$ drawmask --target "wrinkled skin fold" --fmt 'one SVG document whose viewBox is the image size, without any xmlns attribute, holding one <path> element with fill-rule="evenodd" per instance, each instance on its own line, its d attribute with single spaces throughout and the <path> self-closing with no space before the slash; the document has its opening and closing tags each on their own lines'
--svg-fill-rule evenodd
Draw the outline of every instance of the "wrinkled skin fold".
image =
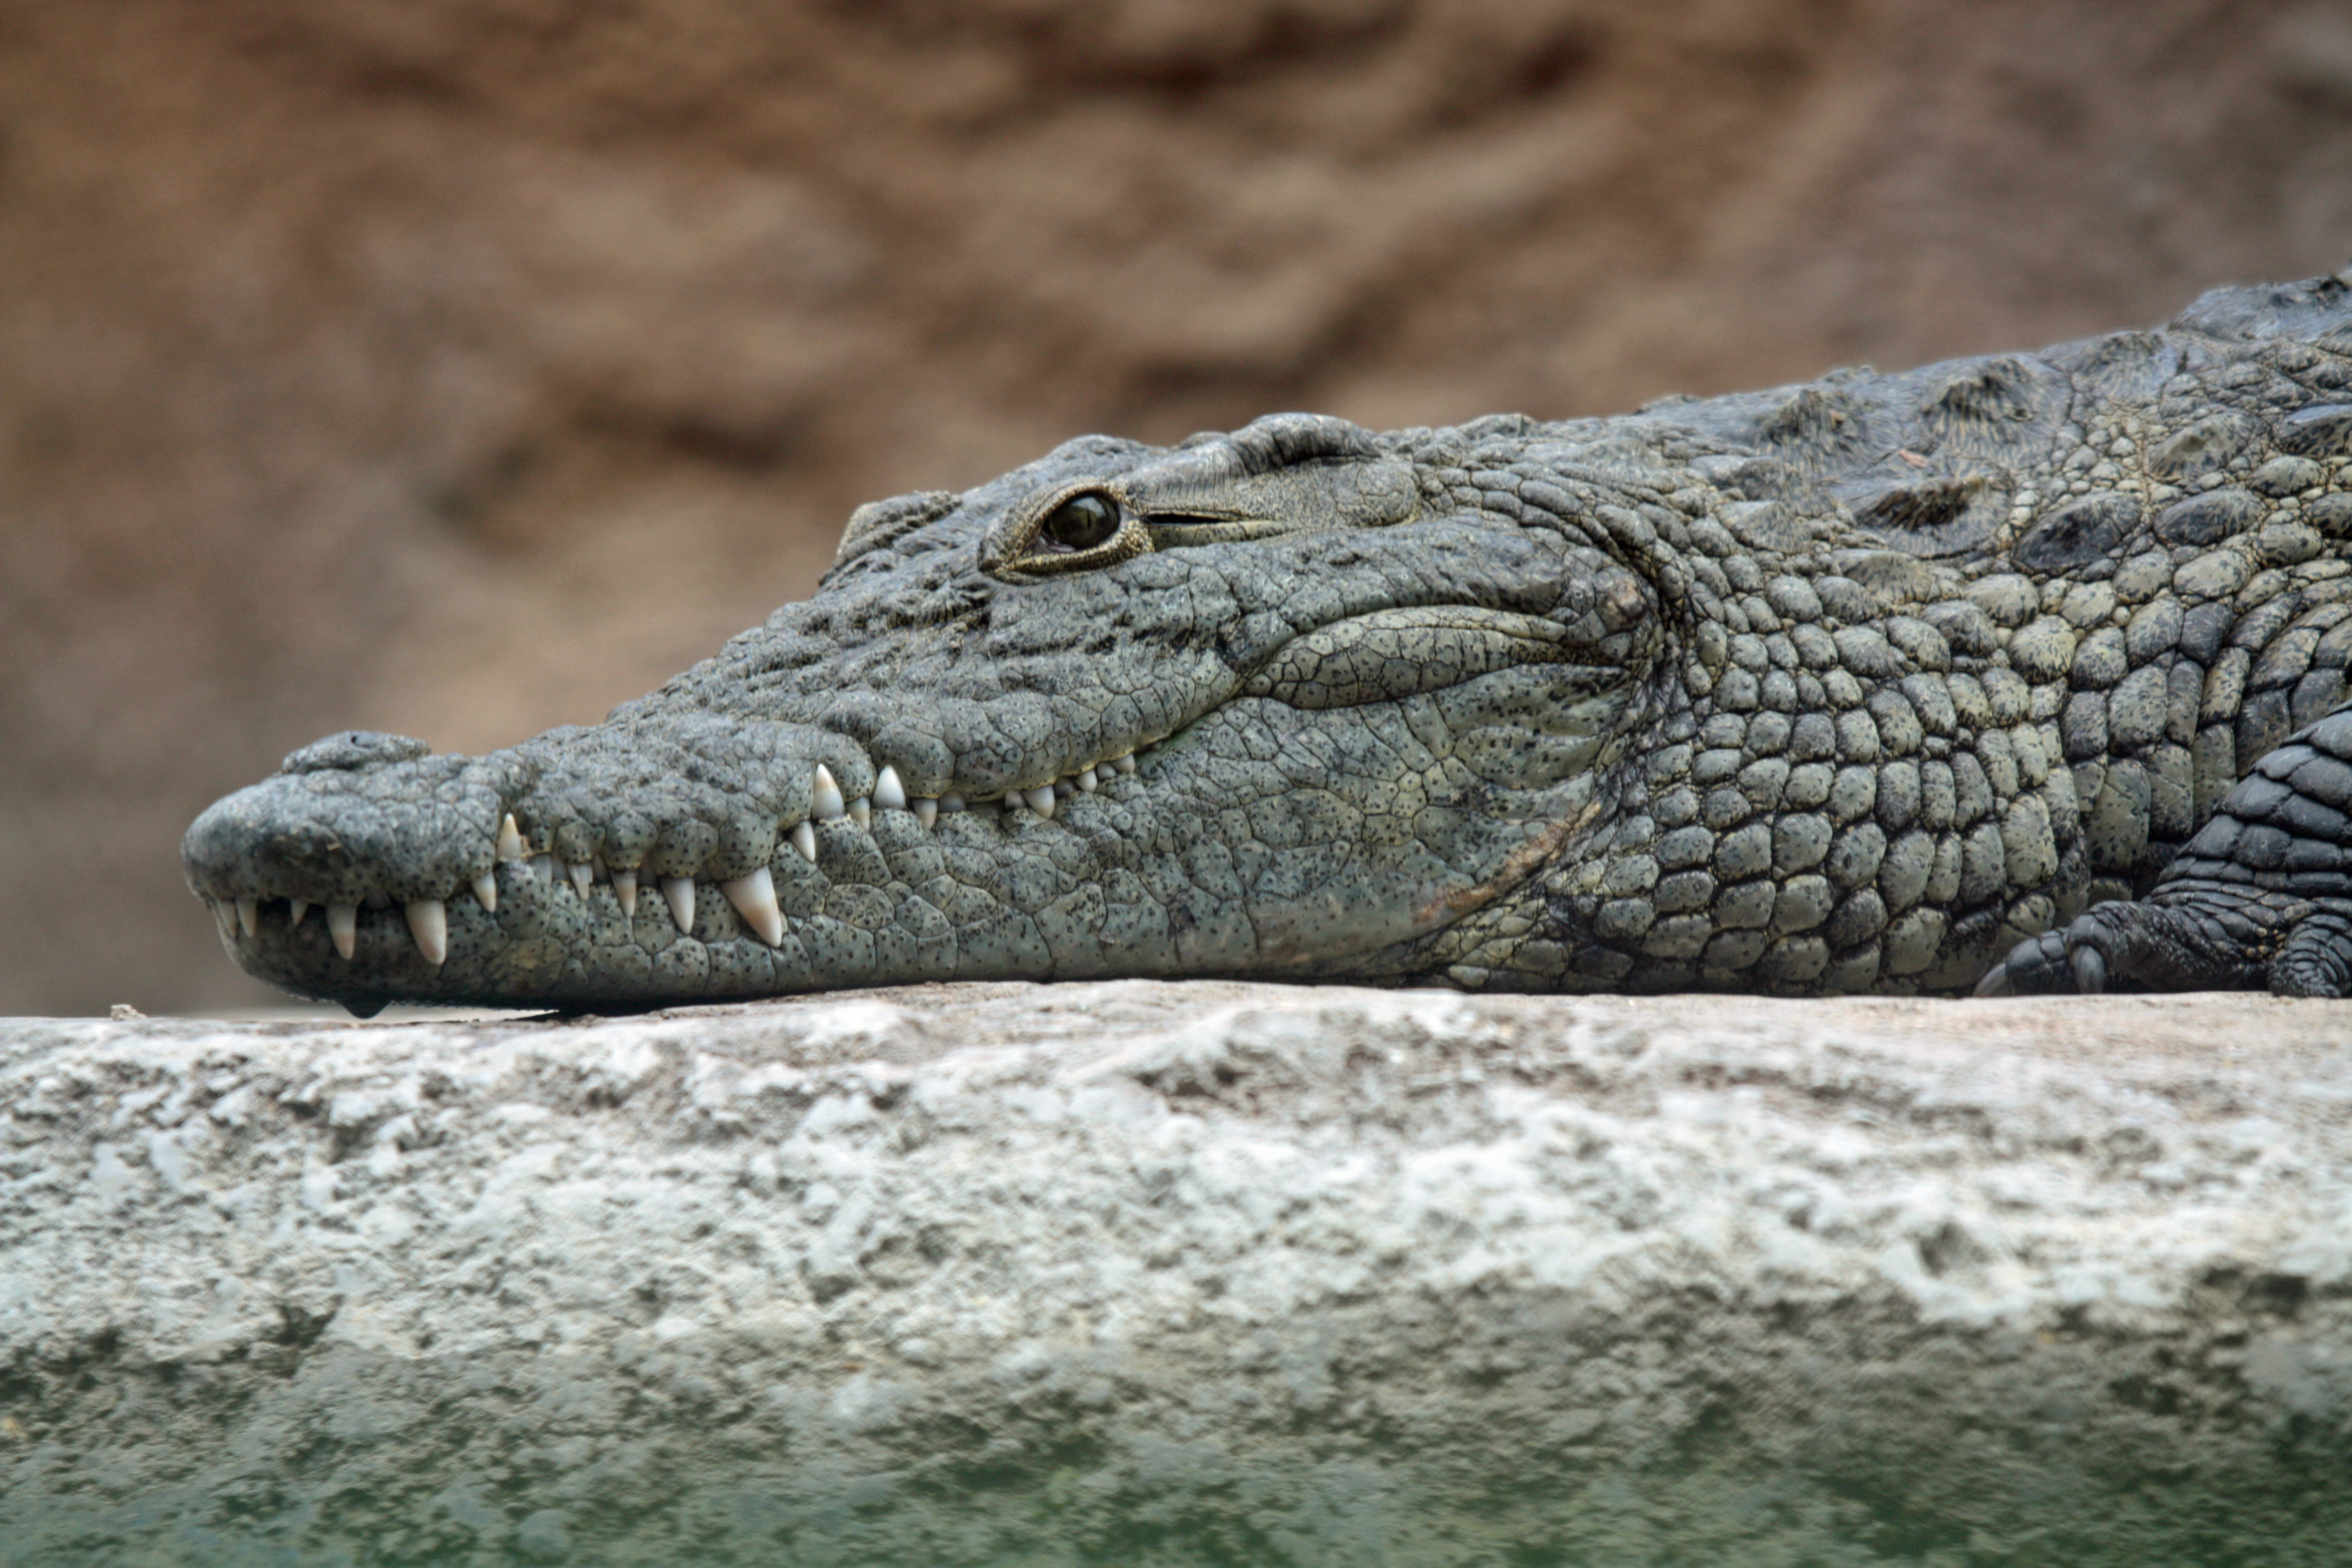
<svg viewBox="0 0 2352 1568">
<path fill-rule="evenodd" d="M 1954 993 L 2228 984 L 2339 994 L 2352 980 L 2352 290 L 2332 279 L 2210 294 L 2167 328 L 2056 347 L 1554 425 L 1500 416 L 1455 428 L 1374 434 L 1334 419 L 1288 414 L 1168 448 L 1087 437 L 971 492 L 919 494 L 859 509 L 819 590 L 596 727 L 562 729 L 479 759 L 361 731 L 327 738 L 197 819 L 183 861 L 238 963 L 278 986 L 369 1013 L 394 1000 L 607 1008 L 931 979 L 1213 974 L 1571 990 Z"/>
</svg>

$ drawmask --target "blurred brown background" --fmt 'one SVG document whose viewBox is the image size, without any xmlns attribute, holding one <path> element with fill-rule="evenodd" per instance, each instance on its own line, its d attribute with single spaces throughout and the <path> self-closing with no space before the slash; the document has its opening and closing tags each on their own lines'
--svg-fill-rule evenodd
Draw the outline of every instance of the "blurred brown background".
<svg viewBox="0 0 2352 1568">
<path fill-rule="evenodd" d="M 269 999 L 234 970 L 179 877 L 176 838 L 196 810 L 332 727 L 383 727 L 465 751 L 602 715 L 811 585 L 853 504 L 913 488 L 967 486 L 1091 428 L 1162 439 L 1295 406 L 1392 426 L 1511 409 L 1555 416 L 1808 376 L 1843 361 L 1901 364 L 2161 320 L 2209 285 L 2331 271 L 2352 256 L 2352 7 L 2309 0 L 0 0 L 0 1013 L 225 1008 Z"/>
</svg>

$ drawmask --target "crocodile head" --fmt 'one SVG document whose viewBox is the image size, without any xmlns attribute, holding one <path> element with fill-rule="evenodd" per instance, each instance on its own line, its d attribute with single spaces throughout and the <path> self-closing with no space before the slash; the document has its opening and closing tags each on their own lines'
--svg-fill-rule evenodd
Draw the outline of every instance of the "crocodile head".
<svg viewBox="0 0 2352 1568">
<path fill-rule="evenodd" d="M 1671 478 L 1630 481 L 1516 417 L 1379 437 L 1339 420 L 1285 415 L 1169 448 L 1087 437 L 968 494 L 919 494 L 859 509 L 819 590 L 596 727 L 560 729 L 487 757 L 439 755 L 404 737 L 349 732 L 303 748 L 273 776 L 213 805 L 185 835 L 185 871 L 242 966 L 284 989 L 371 1013 L 391 1000 L 608 1007 L 929 979 L 1187 974 L 1395 978 L 1415 973 L 1414 942 L 1525 882 L 1601 810 L 1600 782 L 1654 718 L 1685 584 L 1651 523 Z"/>
</svg>

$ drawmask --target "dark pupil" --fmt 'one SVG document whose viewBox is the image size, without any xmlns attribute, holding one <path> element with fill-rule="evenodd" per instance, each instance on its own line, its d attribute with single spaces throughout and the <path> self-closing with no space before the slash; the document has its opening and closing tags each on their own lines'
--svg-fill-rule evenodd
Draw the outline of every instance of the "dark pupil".
<svg viewBox="0 0 2352 1568">
<path fill-rule="evenodd" d="M 1087 550 L 1106 542 L 1118 532 L 1119 522 L 1118 508 L 1107 496 L 1088 492 L 1071 498 L 1049 514 L 1043 523 L 1041 532 L 1052 543 L 1071 552 Z"/>
</svg>

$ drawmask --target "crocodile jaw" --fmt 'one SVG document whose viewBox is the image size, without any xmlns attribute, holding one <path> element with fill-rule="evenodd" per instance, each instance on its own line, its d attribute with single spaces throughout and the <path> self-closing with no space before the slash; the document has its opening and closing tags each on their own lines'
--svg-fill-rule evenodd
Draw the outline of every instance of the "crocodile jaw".
<svg viewBox="0 0 2352 1568">
<path fill-rule="evenodd" d="M 1612 751 L 1626 706 L 1618 672 L 1552 666 L 1496 671 L 1412 700 L 1306 714 L 1265 696 L 1234 699 L 1163 742 L 987 802 L 857 798 L 782 828 L 767 858 L 734 876 L 674 876 L 537 853 L 488 792 L 447 786 L 433 867 L 403 892 L 352 893 L 335 878 L 367 864 L 302 774 L 282 775 L 221 801 L 189 830 L 190 879 L 214 906 L 225 944 L 242 967 L 281 989 L 371 1012 L 393 1001 L 567 1006 L 636 1005 L 925 980 L 1215 973 L 1377 975 L 1378 955 L 1490 898 L 1544 859 L 1591 800 L 1594 763 Z M 1532 693 L 1554 716 L 1515 761 L 1445 747 L 1446 712 L 1526 707 Z"/>
</svg>

